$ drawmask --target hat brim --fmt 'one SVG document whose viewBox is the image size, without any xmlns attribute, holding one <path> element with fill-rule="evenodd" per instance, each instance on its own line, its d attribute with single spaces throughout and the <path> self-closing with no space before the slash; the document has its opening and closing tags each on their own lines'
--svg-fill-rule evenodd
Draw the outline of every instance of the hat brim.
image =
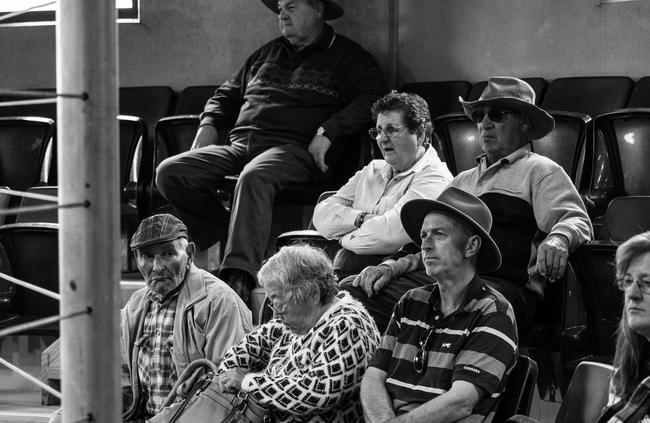
<svg viewBox="0 0 650 423">
<path fill-rule="evenodd" d="M 500 266 L 502 260 L 500 251 L 497 245 L 491 237 L 480 225 L 467 215 L 460 210 L 444 203 L 435 200 L 423 199 L 411 200 L 402 207 L 400 215 L 402 224 L 405 230 L 412 240 L 419 246 L 421 246 L 421 241 L 420 234 L 423 221 L 428 213 L 436 211 L 443 211 L 451 214 L 459 218 L 471 226 L 474 231 L 481 237 L 482 243 L 477 262 L 477 270 L 480 272 L 489 272 L 497 270 Z"/>
<path fill-rule="evenodd" d="M 520 113 L 530 119 L 531 129 L 529 132 L 530 139 L 534 140 L 542 138 L 552 131 L 554 127 L 554 119 L 547 112 L 533 104 L 526 102 L 514 97 L 499 97 L 485 100 L 465 101 L 460 96 L 459 99 L 465 113 L 469 118 L 474 110 L 480 107 L 500 107 L 512 110 Z"/>
<path fill-rule="evenodd" d="M 188 239 L 187 234 L 176 234 L 169 237 L 151 240 L 136 244 L 131 243 L 129 247 L 133 250 L 141 249 L 141 248 L 152 245 L 161 243 L 170 242 L 180 238 L 184 238 Z"/>
<path fill-rule="evenodd" d="M 323 16 L 324 20 L 333 20 L 339 18 L 343 16 L 344 12 L 343 8 L 334 2 L 330 0 L 322 0 L 324 4 L 324 9 Z M 271 10 L 277 14 L 279 13 L 278 5 L 277 4 L 277 0 L 262 0 L 263 3 Z"/>
</svg>

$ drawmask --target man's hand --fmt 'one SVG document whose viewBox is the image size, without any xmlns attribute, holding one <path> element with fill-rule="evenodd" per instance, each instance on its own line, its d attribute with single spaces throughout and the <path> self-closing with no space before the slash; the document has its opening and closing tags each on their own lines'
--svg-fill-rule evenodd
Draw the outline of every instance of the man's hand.
<svg viewBox="0 0 650 423">
<path fill-rule="evenodd" d="M 550 282 L 554 282 L 558 279 L 562 277 L 565 271 L 569 254 L 568 247 L 568 241 L 564 235 L 551 234 L 539 246 L 537 254 L 537 272 L 542 276 L 547 278 Z"/>
<path fill-rule="evenodd" d="M 217 384 L 222 391 L 223 392 L 237 394 L 241 389 L 242 382 L 245 374 L 241 369 L 237 368 L 233 368 L 226 371 L 217 377 Z"/>
<path fill-rule="evenodd" d="M 217 128 L 211 125 L 204 125 L 199 127 L 191 148 L 192 150 L 210 145 L 214 145 L 218 144 L 218 132 Z"/>
<path fill-rule="evenodd" d="M 375 293 L 377 293 L 390 282 L 393 276 L 393 271 L 390 266 L 382 265 L 370 266 L 363 269 L 361 273 L 357 275 L 352 284 L 355 287 L 360 287 L 370 298 Z"/>
<path fill-rule="evenodd" d="M 325 163 L 325 156 L 328 150 L 331 145 L 331 141 L 327 137 L 319 135 L 315 135 L 308 147 L 308 151 L 312 156 L 316 164 L 321 170 L 323 173 L 327 171 L 328 167 Z"/>
</svg>

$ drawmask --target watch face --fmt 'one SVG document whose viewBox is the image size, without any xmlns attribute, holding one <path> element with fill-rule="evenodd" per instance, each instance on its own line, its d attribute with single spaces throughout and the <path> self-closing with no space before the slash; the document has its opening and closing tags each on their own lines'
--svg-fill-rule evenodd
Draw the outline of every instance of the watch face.
<svg viewBox="0 0 650 423">
<path fill-rule="evenodd" d="M 326 133 L 325 129 L 323 127 L 319 127 L 317 131 L 317 135 L 320 136 L 324 136 Z"/>
</svg>

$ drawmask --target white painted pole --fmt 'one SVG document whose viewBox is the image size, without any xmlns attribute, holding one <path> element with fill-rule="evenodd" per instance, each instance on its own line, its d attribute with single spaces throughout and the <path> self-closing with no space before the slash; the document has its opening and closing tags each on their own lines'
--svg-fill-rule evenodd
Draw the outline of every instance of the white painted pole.
<svg viewBox="0 0 650 423">
<path fill-rule="evenodd" d="M 59 243 L 61 314 L 67 315 L 90 307 L 91 313 L 64 320 L 61 324 L 62 389 L 63 423 L 87 421 L 113 423 L 121 421 L 120 371 L 118 305 L 119 283 L 119 202 L 117 100 L 118 95 L 116 10 L 114 0 L 59 0 L 57 11 L 56 47 L 57 65 L 57 93 L 79 94 L 78 98 L 66 96 L 59 98 L 57 110 L 58 178 L 60 203 L 84 203 L 88 206 L 59 209 L 60 236 Z"/>
</svg>

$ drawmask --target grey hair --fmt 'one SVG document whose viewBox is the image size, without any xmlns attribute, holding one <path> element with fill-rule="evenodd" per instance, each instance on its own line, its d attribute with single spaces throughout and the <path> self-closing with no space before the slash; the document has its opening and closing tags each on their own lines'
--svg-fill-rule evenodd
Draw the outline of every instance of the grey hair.
<svg viewBox="0 0 650 423">
<path fill-rule="evenodd" d="M 337 285 L 337 277 L 335 276 L 332 262 L 325 252 L 321 249 L 313 247 L 307 244 L 299 244 L 283 247 L 262 266 L 258 273 L 258 280 L 262 286 L 272 280 L 279 282 L 288 301 L 295 303 L 305 303 L 312 295 L 317 294 L 321 304 L 326 304 L 335 296 L 338 290 Z"/>
</svg>

